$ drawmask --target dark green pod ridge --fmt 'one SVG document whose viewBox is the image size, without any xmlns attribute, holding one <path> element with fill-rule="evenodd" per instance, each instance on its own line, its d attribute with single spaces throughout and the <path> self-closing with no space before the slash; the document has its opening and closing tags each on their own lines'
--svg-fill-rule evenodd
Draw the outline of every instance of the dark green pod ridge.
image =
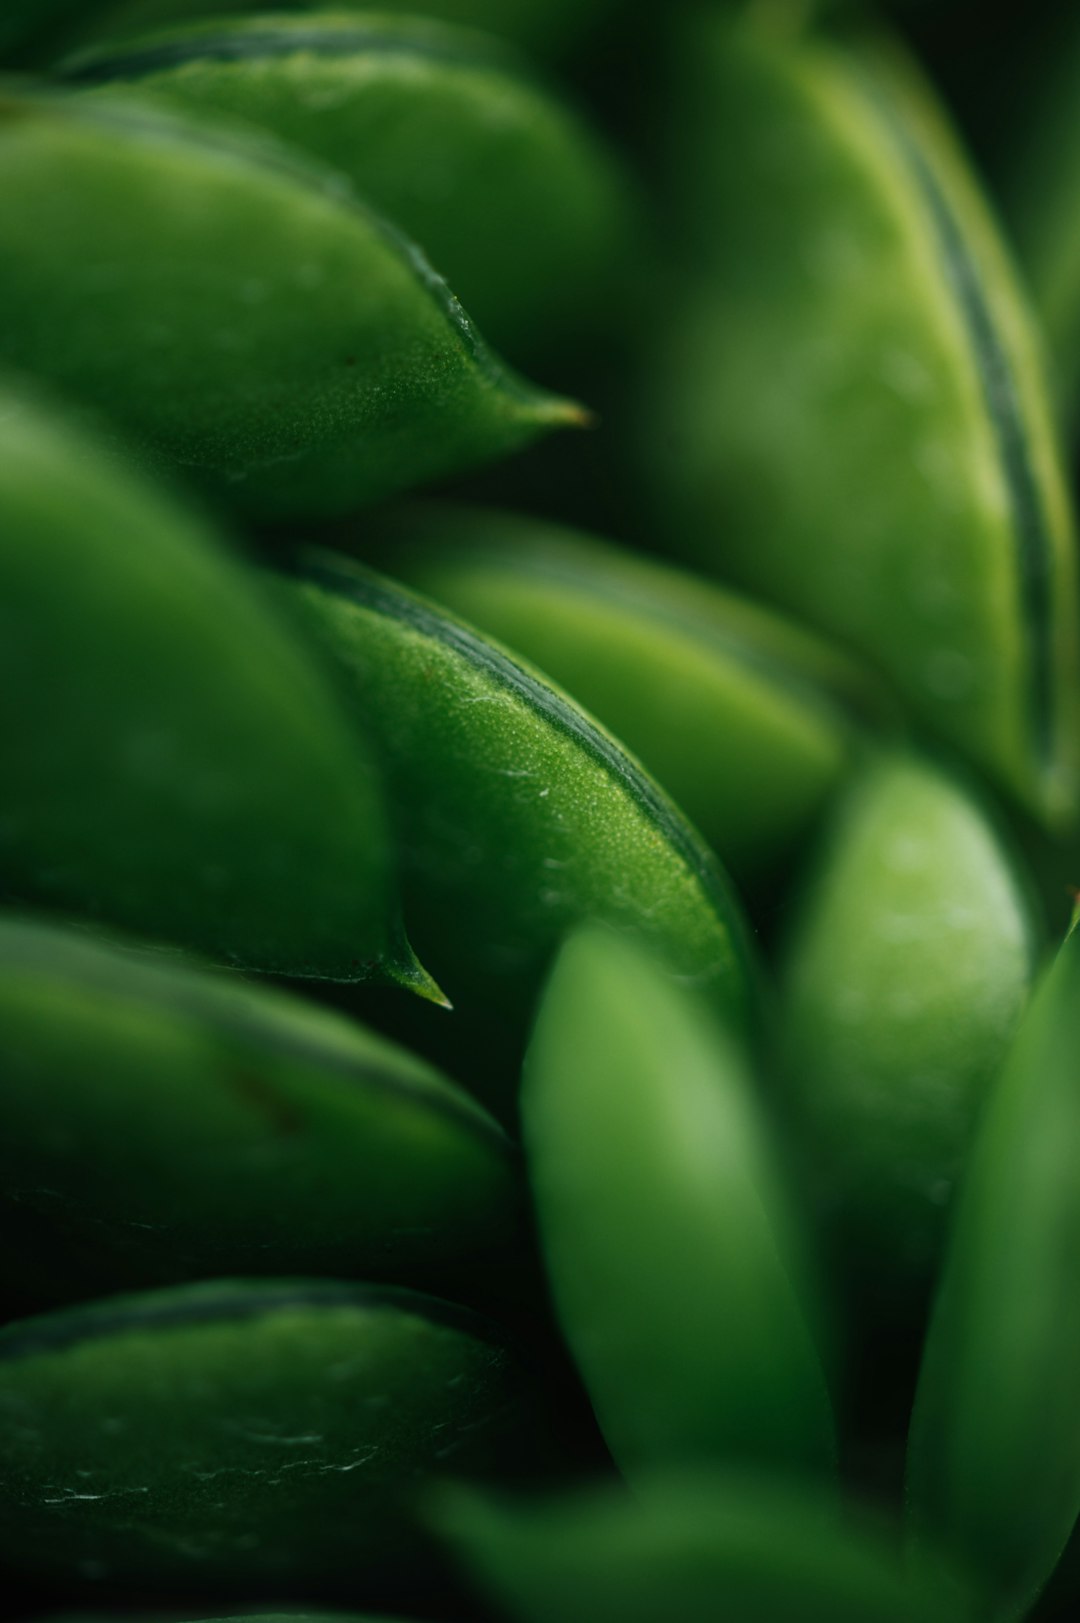
<svg viewBox="0 0 1080 1623">
<path fill-rule="evenodd" d="M 448 288 L 415 247 L 366 207 L 341 177 L 267 138 L 139 101 L 128 91 L 96 96 L 33 94 L 8 86 L 0 100 L 0 299 L 6 313 L 0 358 L 36 373 L 111 420 L 153 465 L 180 469 L 248 514 L 270 518 L 341 511 L 514 450 L 550 427 L 583 420 L 579 408 L 530 389 L 497 362 Z"/>
<path fill-rule="evenodd" d="M 853 764 L 859 749 L 860 722 L 874 711 L 867 676 L 833 648 L 758 605 L 693 576 L 573 531 L 514 514 L 438 505 L 411 510 L 393 524 L 382 560 L 390 571 L 529 659 L 578 699 L 638 755 L 740 881 L 762 880 L 784 864 Z"/>
<path fill-rule="evenodd" d="M 399 925 L 383 805 L 364 739 L 341 711 L 332 683 L 254 572 L 247 572 L 206 525 L 90 439 L 7 387 L 0 397 L 0 743 L 5 790 L 0 829 L 0 887 L 10 896 L 183 944 L 221 962 L 257 970 L 348 980 L 376 975 L 440 996 L 409 951 Z"/>
<path fill-rule="evenodd" d="M 1076 569 L 1074 531 L 1034 328 L 999 236 L 941 114 L 911 65 L 891 46 L 767 28 L 763 9 L 751 21 L 713 16 L 686 52 L 676 172 L 693 269 L 678 295 L 648 412 L 649 454 L 669 531 L 707 566 L 783 605 L 872 660 L 922 722 L 1053 825 L 1076 815 L 1078 774 Z"/>
<path fill-rule="evenodd" d="M 962 1586 L 941 1564 L 905 1574 L 887 1530 L 814 1494 L 734 1475 L 666 1474 L 636 1487 L 633 1496 L 613 1487 L 595 1488 L 538 1503 L 505 1503 L 468 1491 L 446 1492 L 436 1510 L 443 1536 L 478 1589 L 516 1623 L 593 1623 L 604 1617 L 627 1623 L 718 1623 L 920 1623 L 961 1623 L 972 1616 Z"/>
<path fill-rule="evenodd" d="M 1027 1000 L 1038 943 L 1026 889 L 1007 846 L 973 794 L 946 771 L 914 756 L 894 755 L 870 763 L 837 807 L 794 915 L 781 969 L 780 1028 L 785 1060 L 785 1101 L 816 1213 L 828 1237 L 835 1267 L 861 1313 L 872 1303 L 889 1315 L 922 1310 L 938 1271 L 952 1195 L 964 1167 L 980 1110 L 1000 1068 Z"/>
<path fill-rule="evenodd" d="M 492 343 L 519 357 L 598 324 L 616 302 L 632 238 L 628 189 L 612 157 L 585 124 L 489 39 L 422 18 L 328 10 L 307 14 L 210 21 L 84 52 L 61 67 L 62 78 L 81 86 L 130 84 L 191 110 L 239 116 L 346 175 L 361 196 L 417 242 Z"/>
<path fill-rule="evenodd" d="M 418 1495 L 440 1476 L 510 1477 L 535 1455 L 528 1442 L 532 1416 L 527 1386 L 493 1327 L 458 1308 L 404 1291 L 308 1279 L 270 1282 L 226 1281 L 109 1300 L 13 1324 L 0 1331 L 0 1430 L 4 1467 L 0 1483 L 0 1554 L 9 1572 L 112 1588 L 323 1595 L 347 1581 L 362 1600 L 388 1572 L 405 1575 L 427 1549 L 414 1513 Z"/>
<path fill-rule="evenodd" d="M 340 554 L 312 549 L 302 557 L 302 579 L 295 589 L 317 640 L 336 660 L 362 714 L 372 720 L 397 834 L 410 928 L 419 952 L 445 980 L 454 1015 L 432 1022 L 434 1045 L 453 1074 L 481 1078 L 503 1104 L 515 1086 L 532 1006 L 551 958 L 568 929 L 593 917 L 642 935 L 681 974 L 744 1022 L 750 1018 L 754 977 L 739 911 L 716 859 L 659 788 L 609 734 L 540 675 L 435 606 Z"/>
<path fill-rule="evenodd" d="M 4 1053 L 4 1086 L 0 1104 L 0 1228 L 14 1233 L 2 1271 L 53 1297 L 233 1273 L 304 1273 L 385 1279 L 428 1286 L 459 1277 L 465 1258 L 476 1275 L 517 1236 L 517 1158 L 503 1132 L 467 1094 L 404 1050 L 340 1016 L 286 994 L 194 968 L 166 955 L 137 952 L 21 919 L 0 919 L 0 1044 Z"/>
<path fill-rule="evenodd" d="M 1006 1620 L 1025 1615 L 1065 1547 L 1080 1509 L 1080 1191 L 1075 1160 L 1080 1134 L 1080 1090 L 1077 1086 L 1080 937 L 1074 930 L 1041 983 L 985 1111 L 962 1189 L 925 1352 L 909 1442 L 907 1507 L 915 1546 L 936 1544 L 956 1554 L 984 1584 L 988 1613 Z"/>
<path fill-rule="evenodd" d="M 836 1463 L 832 1411 L 810 1324 L 823 1319 L 813 1303 L 750 1066 L 739 1042 L 650 958 L 611 933 L 588 930 L 572 936 L 561 952 L 543 996 L 527 1059 L 522 1097 L 523 1130 L 540 1236 L 558 1315 L 613 1456 L 631 1482 L 657 1467 L 746 1464 L 779 1472 L 830 1472 Z"/>
</svg>

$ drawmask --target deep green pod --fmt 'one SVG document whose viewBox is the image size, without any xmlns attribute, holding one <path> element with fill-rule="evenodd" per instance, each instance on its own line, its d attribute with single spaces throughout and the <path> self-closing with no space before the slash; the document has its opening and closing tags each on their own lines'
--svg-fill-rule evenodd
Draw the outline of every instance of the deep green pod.
<svg viewBox="0 0 1080 1623">
<path fill-rule="evenodd" d="M 946 1264 L 925 1351 L 909 1442 L 908 1479 L 909 1514 L 915 1543 L 950 1547 L 983 1581 L 994 1618 L 1024 1616 L 1062 1551 L 1080 1512 L 1080 1185 L 1076 1150 L 1080 1140 L 1080 1089 L 1077 1085 L 1080 995 L 1080 937 L 1074 929 L 1040 986 L 984 1114 L 957 1208 Z"/>
<path fill-rule="evenodd" d="M 503 1133 L 468 1095 L 405 1051 L 341 1017 L 290 995 L 23 920 L 0 919 L 0 1043 L 5 1059 L 0 1104 L 0 1227 L 8 1236 L 2 1271 L 51 1296 L 235 1273 L 328 1274 L 427 1285 L 481 1272 L 517 1235 L 516 1157 Z"/>
<path fill-rule="evenodd" d="M 752 998 L 751 975 L 741 920 L 717 861 L 661 791 L 618 744 L 562 693 L 464 625 L 422 599 L 342 556 L 314 550 L 304 557 L 304 582 L 291 592 L 305 607 L 315 636 L 337 660 L 362 714 L 372 719 L 394 815 L 412 937 L 435 974 L 444 975 L 454 1014 L 433 1019 L 430 1041 L 453 1074 L 485 1086 L 504 1104 L 516 1086 L 528 1020 L 544 972 L 563 935 L 582 919 L 597 917 L 642 935 L 684 976 L 745 1021 Z M 409 1031 L 426 1044 L 420 1023 L 410 1019 Z"/>
<path fill-rule="evenodd" d="M 507 1504 L 462 1491 L 444 1497 L 437 1514 L 446 1540 L 478 1588 L 518 1623 L 592 1623 L 608 1618 L 630 1623 L 866 1623 L 958 1623 L 971 1615 L 960 1583 L 940 1565 L 905 1575 L 886 1530 L 819 1497 L 733 1476 L 665 1476 L 628 1494 L 611 1487 L 582 1491 L 536 1505 Z"/>
<path fill-rule="evenodd" d="M 0 98 L 0 301 L 6 313 L 0 358 L 36 372 L 111 419 L 153 464 L 180 467 L 236 507 L 267 518 L 342 511 L 419 482 L 514 450 L 548 427 L 581 419 L 577 407 L 533 391 L 501 368 L 447 288 L 415 248 L 361 203 L 342 178 L 276 142 L 139 102 L 128 92 L 95 96 L 30 94 L 9 87 Z"/>
<path fill-rule="evenodd" d="M 200 521 L 100 447 L 6 387 L 0 397 L 0 756 L 4 789 L 0 833 L 0 890 L 14 896 L 184 944 L 220 961 L 255 969 L 339 979 L 390 978 L 437 996 L 410 953 L 398 925 L 383 807 L 364 741 L 343 714 L 332 685 L 265 589 Z"/>
<path fill-rule="evenodd" d="M 996 1076 L 1025 1003 L 1034 969 L 1036 938 L 1026 890 L 1007 847 L 973 795 L 943 770 L 916 757 L 894 756 L 869 764 L 836 811 L 791 924 L 781 975 L 781 1033 L 786 1062 L 785 1100 L 815 1207 L 859 1312 L 871 1302 L 890 1315 L 921 1307 L 938 1269 L 952 1192 L 962 1172 L 980 1108 Z"/>
<path fill-rule="evenodd" d="M 768 29 L 763 7 L 744 25 L 716 15 L 692 39 L 678 96 L 677 182 L 696 267 L 670 301 L 673 313 L 647 414 L 648 456 L 663 503 L 665 533 L 701 561 L 817 624 L 877 664 L 919 718 L 1051 822 L 1075 816 L 1077 792 L 1077 624 L 1074 532 L 1032 325 L 1002 244 L 938 110 L 908 63 L 888 47 Z"/>
<path fill-rule="evenodd" d="M 523 1131 L 540 1237 L 559 1318 L 613 1456 L 632 1481 L 658 1467 L 739 1463 L 781 1471 L 830 1471 L 836 1460 L 830 1397 L 804 1305 L 811 1299 L 748 1059 L 737 1041 L 649 958 L 612 934 L 588 930 L 572 936 L 560 954 L 544 995 L 526 1061 L 522 1098 Z"/>
<path fill-rule="evenodd" d="M 75 57 L 61 69 L 64 79 L 83 86 L 131 84 L 190 109 L 238 115 L 344 173 L 366 200 L 416 240 L 492 343 L 519 357 L 598 325 L 617 302 L 631 243 L 628 191 L 612 157 L 584 123 L 524 72 L 515 58 L 483 37 L 418 18 L 328 10 L 308 15 L 243 18 L 154 33 Z"/>
<path fill-rule="evenodd" d="M 9 1572 L 114 1589 L 320 1596 L 348 1584 L 350 1596 L 365 1600 L 392 1573 L 402 1584 L 429 1553 L 416 1521 L 416 1500 L 440 1476 L 512 1477 L 535 1461 L 530 1390 L 493 1326 L 441 1301 L 403 1291 L 310 1280 L 268 1282 L 229 1281 L 117 1298 L 9 1325 L 0 1332 L 0 1556 Z"/>
<path fill-rule="evenodd" d="M 866 676 L 829 646 L 749 601 L 675 569 L 543 522 L 491 510 L 438 506 L 413 510 L 393 524 L 382 560 L 390 571 L 536 663 L 638 754 L 739 880 L 760 879 L 784 863 L 852 764 L 858 741 L 857 716 L 871 713 Z"/>
</svg>

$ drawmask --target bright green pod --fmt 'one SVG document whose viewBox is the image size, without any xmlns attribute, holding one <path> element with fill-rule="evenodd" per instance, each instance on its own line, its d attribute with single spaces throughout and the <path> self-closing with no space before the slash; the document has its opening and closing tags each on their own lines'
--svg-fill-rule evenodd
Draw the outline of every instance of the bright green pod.
<svg viewBox="0 0 1080 1623">
<path fill-rule="evenodd" d="M 504 1105 L 516 1086 L 531 1009 L 550 959 L 569 928 L 593 916 L 648 938 L 677 971 L 744 1020 L 749 1016 L 752 974 L 741 919 L 720 867 L 693 829 L 631 757 L 568 697 L 468 627 L 422 599 L 341 555 L 313 550 L 305 556 L 296 598 L 305 607 L 314 638 L 336 659 L 379 748 L 397 836 L 411 935 L 434 972 L 444 976 L 454 1014 L 432 1013 L 430 1040 L 451 1073 L 485 1088 Z M 427 1034 L 410 1018 L 410 1032 L 426 1046 Z"/>
<path fill-rule="evenodd" d="M 436 1514 L 445 1539 L 476 1586 L 516 1623 L 593 1623 L 608 1618 L 627 1623 L 855 1623 L 960 1623 L 971 1616 L 962 1587 L 940 1564 L 905 1574 L 887 1530 L 818 1496 L 758 1479 L 693 1474 L 663 1477 L 635 1488 L 633 1496 L 613 1487 L 588 1489 L 536 1504 L 508 1504 L 465 1491 L 445 1495 Z"/>
<path fill-rule="evenodd" d="M 1080 1185 L 1076 1152 L 1080 1139 L 1080 1090 L 1077 1086 L 1080 996 L 1080 935 L 1073 931 L 1041 984 L 986 1108 L 965 1176 L 925 1352 L 909 1441 L 907 1506 L 915 1545 L 938 1544 L 955 1552 L 984 1582 L 988 1614 L 1005 1620 L 1024 1616 L 1064 1548 L 1080 1512 Z"/>
<path fill-rule="evenodd" d="M 780 1028 L 785 1060 L 785 1102 L 816 1212 L 829 1239 L 836 1267 L 861 1312 L 871 1300 L 886 1314 L 905 1313 L 924 1303 L 939 1266 L 953 1190 L 963 1170 L 980 1109 L 1005 1056 L 1028 995 L 1038 946 L 1026 889 L 1002 838 L 973 795 L 947 772 L 917 757 L 889 756 L 868 765 L 835 812 L 792 921 L 781 973 Z"/>
<path fill-rule="evenodd" d="M 441 1477 L 511 1477 L 536 1461 L 531 1389 L 497 1331 L 485 1320 L 433 1298 L 391 1289 L 309 1279 L 271 1282 L 224 1281 L 108 1300 L 12 1324 L 0 1331 L 0 1558 L 9 1574 L 112 1589 L 319 1596 L 343 1591 L 364 1602 L 392 1575 L 403 1585 L 431 1557 L 417 1518 L 417 1500 Z"/>
<path fill-rule="evenodd" d="M 711 568 L 787 607 L 873 661 L 923 724 L 966 754 L 1046 821 L 1063 823 L 1076 813 L 1078 768 L 1076 577 L 1074 531 L 1033 327 L 1004 248 L 942 115 L 911 65 L 889 45 L 770 28 L 764 7 L 742 22 L 714 15 L 692 39 L 681 87 L 677 177 L 696 266 L 678 291 L 648 412 L 649 458 L 663 503 L 665 532 Z"/>
<path fill-rule="evenodd" d="M 395 18 L 418 15 L 485 30 L 547 57 L 564 56 L 614 9 L 614 0 L 338 0 L 337 9 L 347 12 L 377 13 Z M 110 0 L 90 7 L 91 16 L 75 34 L 79 43 L 97 39 L 125 39 L 138 30 L 200 19 L 269 11 L 267 0 Z M 325 0 L 283 0 L 271 8 L 276 12 L 301 12 L 324 9 Z"/>
<path fill-rule="evenodd" d="M 611 1453 L 631 1482 L 660 1467 L 741 1464 L 785 1472 L 831 1472 L 836 1451 L 832 1410 L 810 1322 L 822 1322 L 802 1270 L 792 1220 L 747 1056 L 729 1031 L 647 956 L 616 935 L 591 929 L 573 935 L 561 951 L 543 996 L 526 1062 L 521 1105 L 525 1146 L 541 1243 L 558 1315 Z"/>
<path fill-rule="evenodd" d="M 266 138 L 139 101 L 132 95 L 41 95 L 8 87 L 0 98 L 0 301 L 6 313 L 0 357 L 48 379 L 111 420 L 153 464 L 181 469 L 235 508 L 269 519 L 340 512 L 422 481 L 513 451 L 552 426 L 581 420 L 578 407 L 534 391 L 500 367 L 447 287 L 412 245 L 365 206 L 339 175 Z"/>
<path fill-rule="evenodd" d="M 393 524 L 383 560 L 391 572 L 534 662 L 592 712 L 636 753 L 708 841 L 738 881 L 761 880 L 783 866 L 852 765 L 858 746 L 857 716 L 869 710 L 866 676 L 830 646 L 746 599 L 670 567 L 551 524 L 493 510 L 438 506 L 413 510 Z"/>
<path fill-rule="evenodd" d="M 205 524 L 83 435 L 10 388 L 0 392 L 0 742 L 4 787 L 0 835 L 0 884 L 7 895 L 174 941 L 239 968 L 348 980 L 376 975 L 439 996 L 412 956 L 398 923 L 382 799 L 363 738 L 345 716 L 330 680 L 254 572 L 230 554 Z"/>
<path fill-rule="evenodd" d="M 239 116 L 345 174 L 365 200 L 415 239 L 492 342 L 519 357 L 597 326 L 617 302 L 631 243 L 627 189 L 611 155 L 580 119 L 490 40 L 421 18 L 327 10 L 308 15 L 238 18 L 154 33 L 74 57 L 60 70 L 66 81 L 85 86 L 130 84 L 190 109 Z"/>
<path fill-rule="evenodd" d="M 462 1278 L 466 1259 L 475 1276 L 517 1238 L 517 1158 L 501 1129 L 465 1092 L 404 1050 L 342 1017 L 286 993 L 257 987 L 176 961 L 18 919 L 0 919 L 0 1045 L 4 1054 L 4 1085 L 0 1101 L 0 1230 L 10 1237 L 1 1268 L 51 1299 L 223 1274 L 328 1274 L 433 1286 Z"/>
</svg>

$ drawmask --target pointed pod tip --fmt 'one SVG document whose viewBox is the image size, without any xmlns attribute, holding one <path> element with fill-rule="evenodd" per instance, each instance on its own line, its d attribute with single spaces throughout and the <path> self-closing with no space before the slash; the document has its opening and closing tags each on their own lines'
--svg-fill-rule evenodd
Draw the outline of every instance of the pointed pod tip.
<svg viewBox="0 0 1080 1623">
<path fill-rule="evenodd" d="M 454 1006 L 441 988 L 416 957 L 409 947 L 401 957 L 389 967 L 389 977 L 394 984 L 441 1008 L 451 1010 Z"/>
</svg>

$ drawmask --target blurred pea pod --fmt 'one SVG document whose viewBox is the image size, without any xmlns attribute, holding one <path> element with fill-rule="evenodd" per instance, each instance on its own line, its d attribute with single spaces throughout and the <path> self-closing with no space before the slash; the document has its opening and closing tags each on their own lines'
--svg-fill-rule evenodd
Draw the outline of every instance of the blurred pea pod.
<svg viewBox="0 0 1080 1623">
<path fill-rule="evenodd" d="M 409 1033 L 505 1106 L 516 1086 L 527 1026 L 542 976 L 564 933 L 581 920 L 597 916 L 650 939 L 678 971 L 745 1022 L 753 1000 L 753 974 L 740 915 L 716 860 L 654 782 L 573 701 L 458 620 L 343 556 L 313 549 L 302 556 L 302 581 L 287 590 L 306 610 L 314 637 L 338 660 L 361 713 L 372 720 L 394 816 L 413 938 L 446 980 L 454 1015 L 433 1021 L 430 1040 L 410 1014 Z"/>
<path fill-rule="evenodd" d="M 390 1575 L 407 1591 L 433 1553 L 416 1517 L 416 1495 L 441 1474 L 507 1478 L 537 1463 L 533 1391 L 493 1325 L 445 1302 L 404 1291 L 307 1279 L 274 1282 L 226 1281 L 111 1299 L 8 1325 L 0 1333 L 0 1434 L 4 1463 L 0 1484 L 0 1555 L 10 1573 L 145 1591 L 325 1595 L 348 1581 L 351 1595 L 366 1601 Z"/>
<path fill-rule="evenodd" d="M 591 930 L 573 936 L 562 950 L 543 997 L 526 1062 L 522 1099 L 523 1130 L 542 1246 L 560 1321 L 615 1460 L 632 1481 L 660 1466 L 745 1463 L 774 1470 L 829 1472 L 835 1465 L 834 1423 L 822 1369 L 806 1307 L 812 1300 L 747 1058 L 731 1035 L 651 960 L 613 935 Z"/>
<path fill-rule="evenodd" d="M 477 508 L 432 507 L 411 509 L 379 525 L 380 559 L 387 569 L 536 663 L 633 749 L 741 882 L 775 876 L 853 763 L 859 748 L 859 719 L 873 714 L 872 685 L 858 668 L 822 642 L 757 605 L 699 579 L 584 535 L 529 518 Z"/>
<path fill-rule="evenodd" d="M 781 972 L 780 1026 L 787 1107 L 811 1195 L 855 1311 L 920 1318 L 940 1264 L 951 1197 L 963 1170 L 980 1111 L 1004 1058 L 1027 999 L 1039 945 L 1027 888 L 1008 847 L 970 790 L 929 761 L 898 754 L 869 763 L 841 802 L 809 872 L 805 892 L 793 916 Z"/>
<path fill-rule="evenodd" d="M 504 1134 L 470 1097 L 413 1056 L 345 1019 L 285 993 L 258 988 L 163 957 L 95 942 L 26 920 L 0 919 L 0 1033 L 6 1073 L 0 1107 L 0 1231 L 14 1235 L 0 1268 L 54 1301 L 87 1292 L 231 1273 L 328 1273 L 431 1286 L 458 1277 L 454 1265 L 468 1258 L 473 1275 L 514 1242 L 517 1230 L 516 1158 Z"/>
<path fill-rule="evenodd" d="M 11 895 L 173 940 L 244 968 L 344 979 L 375 975 L 439 996 L 412 956 L 398 922 L 388 835 L 380 795 L 363 739 L 346 720 L 328 677 L 281 614 L 258 575 L 249 573 L 192 514 L 12 388 L 0 393 L 0 748 L 5 786 L 0 831 L 0 889 Z"/>
<path fill-rule="evenodd" d="M 419 243 L 492 342 L 521 357 L 598 325 L 617 303 L 632 238 L 628 189 L 612 155 L 573 113 L 522 71 L 522 65 L 488 39 L 420 18 L 359 15 L 330 10 L 303 17 L 267 16 L 191 26 L 84 53 L 65 64 L 62 77 L 82 86 L 131 84 L 186 107 L 240 116 L 344 173 L 363 197 Z"/>
<path fill-rule="evenodd" d="M 129 92 L 91 97 L 23 93 L 9 87 L 0 98 L 0 300 L 6 312 L 0 356 L 50 380 L 112 420 L 155 465 L 179 466 L 236 508 L 273 519 L 299 513 L 334 512 L 517 448 L 545 429 L 582 419 L 577 407 L 534 391 L 500 368 L 449 291 L 414 247 L 364 206 L 340 177 L 271 140 L 138 102 Z"/>
<path fill-rule="evenodd" d="M 744 23 L 714 16 L 695 34 L 685 55 L 675 167 L 684 229 L 696 265 L 677 297 L 646 418 L 648 459 L 664 504 L 665 529 L 700 560 L 795 611 L 875 661 L 919 718 L 1051 823 L 1075 817 L 1077 793 L 1077 623 L 1074 534 L 1033 327 L 997 232 L 937 107 L 909 64 L 887 44 L 770 28 L 765 7 Z"/>
<path fill-rule="evenodd" d="M 939 1563 L 905 1574 L 885 1529 L 816 1496 L 737 1476 L 667 1475 L 635 1487 L 633 1497 L 616 1488 L 590 1489 L 537 1504 L 505 1504 L 467 1491 L 447 1492 L 436 1508 L 437 1525 L 478 1588 L 518 1623 L 593 1623 L 602 1618 L 618 1618 L 621 1623 L 796 1623 L 958 1623 L 972 1616 L 961 1583 Z"/>
<path fill-rule="evenodd" d="M 423 16 L 485 30 L 550 58 L 565 55 L 615 10 L 615 0 L 375 0 L 339 0 L 336 9 L 361 15 L 400 18 L 403 14 Z M 301 12 L 325 9 L 325 0 L 282 0 L 271 7 L 266 0 L 110 0 L 100 0 L 73 35 L 75 41 L 124 39 L 137 30 L 220 16 L 232 17 L 252 12 Z"/>
<path fill-rule="evenodd" d="M 1080 1186 L 1077 1174 L 1080 1115 L 1077 1012 L 1080 1007 L 1080 937 L 1074 929 L 1041 984 L 989 1101 L 962 1188 L 923 1362 L 909 1443 L 908 1506 L 915 1546 L 937 1542 L 955 1552 L 984 1583 L 988 1610 L 997 1619 L 1023 1616 L 1058 1561 L 1080 1511 Z"/>
</svg>

